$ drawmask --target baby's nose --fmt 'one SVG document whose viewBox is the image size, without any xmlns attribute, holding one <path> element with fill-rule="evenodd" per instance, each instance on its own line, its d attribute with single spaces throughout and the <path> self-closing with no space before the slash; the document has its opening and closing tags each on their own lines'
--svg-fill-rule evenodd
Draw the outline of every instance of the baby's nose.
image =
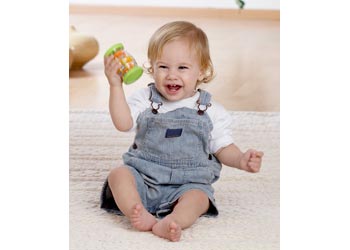
<svg viewBox="0 0 350 250">
<path fill-rule="evenodd" d="M 177 77 L 177 73 L 176 69 L 174 69 L 170 68 L 168 72 L 167 78 L 170 79 L 176 79 Z"/>
</svg>

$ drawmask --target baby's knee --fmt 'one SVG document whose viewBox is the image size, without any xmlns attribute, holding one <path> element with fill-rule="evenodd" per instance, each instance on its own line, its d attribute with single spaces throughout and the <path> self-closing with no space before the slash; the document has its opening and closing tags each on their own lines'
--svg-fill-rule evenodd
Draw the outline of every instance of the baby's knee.
<svg viewBox="0 0 350 250">
<path fill-rule="evenodd" d="M 121 167 L 117 167 L 111 170 L 108 176 L 108 181 L 109 183 L 113 183 L 113 182 L 117 181 L 122 178 L 126 178 L 126 177 L 131 175 L 130 171 L 127 167 L 123 166 L 119 166 Z"/>
<path fill-rule="evenodd" d="M 184 194 L 184 195 L 192 197 L 190 198 L 192 199 L 199 203 L 209 203 L 209 199 L 207 194 L 203 191 L 198 189 L 192 189 Z"/>
<path fill-rule="evenodd" d="M 209 203 L 209 199 L 207 194 L 204 191 L 200 190 L 193 190 L 196 192 L 196 196 L 199 202 L 205 203 Z"/>
</svg>

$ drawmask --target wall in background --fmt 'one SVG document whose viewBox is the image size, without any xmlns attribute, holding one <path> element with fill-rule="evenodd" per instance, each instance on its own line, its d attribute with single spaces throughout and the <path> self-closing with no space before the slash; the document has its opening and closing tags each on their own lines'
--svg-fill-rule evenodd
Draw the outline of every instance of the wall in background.
<svg viewBox="0 0 350 250">
<path fill-rule="evenodd" d="M 99 5 L 112 5 L 135 6 L 148 6 L 171 7 L 182 7 L 205 8 L 215 8 L 234 9 L 238 8 L 235 0 L 165 0 L 167 1 L 161 0 L 122 0 L 69 0 L 69 4 L 76 4 Z M 245 0 L 245 9 L 257 9 L 280 10 L 280 0 Z"/>
</svg>

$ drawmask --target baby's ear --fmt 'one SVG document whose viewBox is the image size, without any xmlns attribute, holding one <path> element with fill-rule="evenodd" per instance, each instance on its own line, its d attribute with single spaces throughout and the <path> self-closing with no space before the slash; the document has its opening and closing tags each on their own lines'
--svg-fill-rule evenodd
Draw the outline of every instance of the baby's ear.
<svg viewBox="0 0 350 250">
<path fill-rule="evenodd" d="M 205 73 L 204 75 L 203 71 L 201 71 L 198 77 L 198 80 L 196 81 L 200 82 L 203 81 L 204 77 L 205 79 Z"/>
</svg>

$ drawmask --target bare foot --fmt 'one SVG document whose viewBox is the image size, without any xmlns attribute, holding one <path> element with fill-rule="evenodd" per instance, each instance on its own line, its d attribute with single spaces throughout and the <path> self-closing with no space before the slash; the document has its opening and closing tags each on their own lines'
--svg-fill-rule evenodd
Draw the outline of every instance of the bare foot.
<svg viewBox="0 0 350 250">
<path fill-rule="evenodd" d="M 147 211 L 141 204 L 135 204 L 133 208 L 132 214 L 130 216 L 130 221 L 133 227 L 141 231 L 148 231 L 152 230 L 153 224 L 154 226 L 157 222 L 157 221 L 154 216 Z"/>
<path fill-rule="evenodd" d="M 181 228 L 171 217 L 167 216 L 166 217 L 155 224 L 152 228 L 152 232 L 156 235 L 163 238 L 167 239 L 171 241 L 179 241 L 181 236 L 181 232 L 182 232 Z"/>
</svg>

